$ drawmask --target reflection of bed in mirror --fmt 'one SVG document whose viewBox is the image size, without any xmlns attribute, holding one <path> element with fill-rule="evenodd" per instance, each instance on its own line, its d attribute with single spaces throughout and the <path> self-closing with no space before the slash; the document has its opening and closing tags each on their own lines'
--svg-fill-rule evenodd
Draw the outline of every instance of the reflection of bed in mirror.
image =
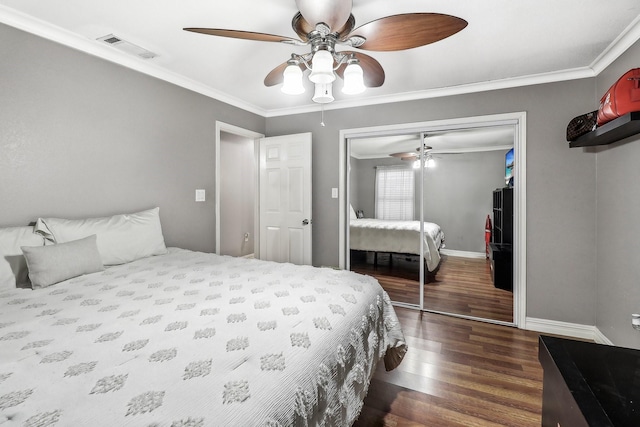
<svg viewBox="0 0 640 427">
<path fill-rule="evenodd" d="M 420 249 L 422 240 L 424 265 L 425 269 L 425 280 L 430 281 L 434 279 L 441 262 L 440 249 L 444 247 L 444 232 L 438 224 L 428 222 L 424 222 L 424 238 L 420 240 L 420 221 L 387 220 L 364 218 L 359 219 L 352 217 L 350 221 L 350 251 L 365 251 L 374 253 L 374 264 L 377 263 L 377 253 L 398 254 L 411 257 L 420 256 Z"/>
</svg>

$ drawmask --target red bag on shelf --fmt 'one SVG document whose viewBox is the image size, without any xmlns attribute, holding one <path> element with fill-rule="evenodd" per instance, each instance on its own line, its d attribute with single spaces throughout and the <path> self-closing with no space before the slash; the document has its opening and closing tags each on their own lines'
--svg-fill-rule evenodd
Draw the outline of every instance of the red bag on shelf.
<svg viewBox="0 0 640 427">
<path fill-rule="evenodd" d="M 616 118 L 633 111 L 640 111 L 640 68 L 636 68 L 628 71 L 614 83 L 601 99 L 598 111 L 597 120 L 598 127 Z"/>
</svg>

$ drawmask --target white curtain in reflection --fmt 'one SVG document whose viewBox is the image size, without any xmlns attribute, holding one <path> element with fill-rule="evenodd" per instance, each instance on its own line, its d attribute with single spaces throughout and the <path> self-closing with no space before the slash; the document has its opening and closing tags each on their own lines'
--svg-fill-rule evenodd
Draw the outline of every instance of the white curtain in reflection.
<svg viewBox="0 0 640 427">
<path fill-rule="evenodd" d="M 376 169 L 376 190 L 375 217 L 378 219 L 401 220 L 414 220 L 414 198 L 415 190 L 414 173 L 413 169 L 402 166 L 378 166 Z"/>
</svg>

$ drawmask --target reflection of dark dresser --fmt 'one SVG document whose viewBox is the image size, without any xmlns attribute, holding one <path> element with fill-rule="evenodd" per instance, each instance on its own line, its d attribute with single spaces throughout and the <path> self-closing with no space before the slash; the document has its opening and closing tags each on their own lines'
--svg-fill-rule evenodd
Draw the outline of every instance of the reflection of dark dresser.
<svg viewBox="0 0 640 427">
<path fill-rule="evenodd" d="M 495 287 L 511 291 L 513 287 L 512 284 L 513 271 L 512 266 L 513 265 L 512 261 L 513 257 L 511 244 L 501 244 L 491 243 L 489 255 L 491 260 L 491 273 L 493 282 Z"/>
<path fill-rule="evenodd" d="M 493 282 L 495 287 L 511 291 L 513 288 L 513 254 L 512 250 L 513 236 L 513 188 L 500 188 L 493 191 L 493 221 L 492 240 L 489 254 L 491 261 L 491 270 Z"/>
</svg>

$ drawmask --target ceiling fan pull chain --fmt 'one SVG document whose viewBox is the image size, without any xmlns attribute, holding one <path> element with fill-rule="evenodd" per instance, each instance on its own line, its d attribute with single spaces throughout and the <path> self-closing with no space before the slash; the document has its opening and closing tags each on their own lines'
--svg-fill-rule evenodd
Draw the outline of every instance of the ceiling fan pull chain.
<svg viewBox="0 0 640 427">
<path fill-rule="evenodd" d="M 323 128 L 325 126 L 324 119 L 324 104 L 321 104 L 321 121 L 320 123 Z"/>
</svg>

